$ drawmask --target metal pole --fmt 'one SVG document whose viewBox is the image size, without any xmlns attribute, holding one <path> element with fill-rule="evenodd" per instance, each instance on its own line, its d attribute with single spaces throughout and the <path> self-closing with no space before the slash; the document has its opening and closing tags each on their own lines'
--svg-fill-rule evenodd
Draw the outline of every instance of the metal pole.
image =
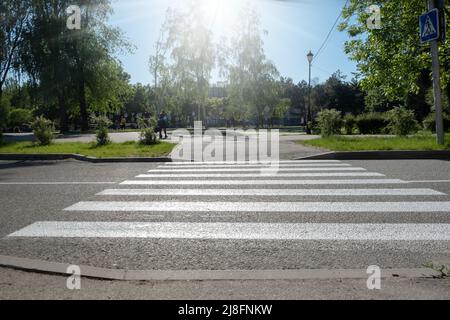
<svg viewBox="0 0 450 320">
<path fill-rule="evenodd" d="M 308 100 L 307 119 L 307 134 L 311 134 L 312 132 L 312 128 L 310 128 L 309 123 L 310 121 L 312 125 L 311 108 L 311 62 L 309 62 L 309 76 L 308 95 Z"/>
<path fill-rule="evenodd" d="M 432 60 L 433 76 L 434 98 L 435 103 L 436 123 L 437 143 L 440 145 L 444 145 L 444 133 L 443 122 L 442 99 L 441 94 L 440 71 L 440 67 L 438 45 L 438 40 L 433 40 L 431 43 L 431 50 Z M 428 0 L 428 5 L 430 11 L 435 8 L 435 0 Z"/>
</svg>

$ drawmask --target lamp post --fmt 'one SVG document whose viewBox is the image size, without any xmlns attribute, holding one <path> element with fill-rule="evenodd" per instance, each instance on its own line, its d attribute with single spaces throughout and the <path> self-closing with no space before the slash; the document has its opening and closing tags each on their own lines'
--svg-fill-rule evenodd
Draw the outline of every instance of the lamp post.
<svg viewBox="0 0 450 320">
<path fill-rule="evenodd" d="M 312 63 L 314 56 L 312 52 L 311 51 L 307 54 L 307 58 L 309 63 L 309 73 L 308 92 L 308 104 L 307 111 L 306 128 L 306 132 L 309 136 L 312 132 L 312 128 L 310 128 L 309 123 L 310 122 L 312 122 L 311 107 L 311 69 Z"/>
</svg>

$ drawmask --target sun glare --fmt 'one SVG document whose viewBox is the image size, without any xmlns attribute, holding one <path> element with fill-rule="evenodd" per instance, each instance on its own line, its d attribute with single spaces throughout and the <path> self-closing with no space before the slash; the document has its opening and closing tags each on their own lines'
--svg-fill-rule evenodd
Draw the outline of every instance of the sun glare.
<svg viewBox="0 0 450 320">
<path fill-rule="evenodd" d="M 221 33 L 226 33 L 231 26 L 237 18 L 243 1 L 235 0 L 200 0 L 201 9 L 206 20 L 211 24 L 211 28 L 215 31 Z"/>
</svg>

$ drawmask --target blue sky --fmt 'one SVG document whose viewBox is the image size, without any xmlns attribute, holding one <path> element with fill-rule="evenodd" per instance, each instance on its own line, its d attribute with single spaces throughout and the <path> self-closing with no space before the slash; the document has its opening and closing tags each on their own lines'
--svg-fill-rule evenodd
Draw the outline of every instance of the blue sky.
<svg viewBox="0 0 450 320">
<path fill-rule="evenodd" d="M 262 28 L 270 32 L 265 38 L 265 49 L 267 57 L 274 62 L 280 72 L 284 76 L 293 78 L 295 82 L 308 79 L 308 66 L 306 55 L 310 49 L 314 52 L 318 50 L 346 1 L 342 0 L 300 0 L 296 1 L 254 0 L 247 0 L 254 5 L 261 16 Z M 175 8 L 184 6 L 187 0 L 112 0 L 114 14 L 111 18 L 110 23 L 121 28 L 127 37 L 137 48 L 134 54 L 120 55 L 119 58 L 122 62 L 126 71 L 130 74 L 132 82 L 151 83 L 151 78 L 148 68 L 148 58 L 154 51 L 154 47 L 167 7 Z M 348 38 L 346 34 L 335 30 L 319 58 L 314 62 L 313 71 L 313 78 L 317 81 L 324 81 L 339 68 L 350 79 L 356 70 L 355 63 L 349 60 L 345 54 L 343 48 L 344 43 Z M 200 0 L 205 2 L 206 10 L 213 32 L 217 38 L 230 32 L 232 24 L 244 0 Z M 214 73 L 212 82 L 220 80 Z"/>
</svg>

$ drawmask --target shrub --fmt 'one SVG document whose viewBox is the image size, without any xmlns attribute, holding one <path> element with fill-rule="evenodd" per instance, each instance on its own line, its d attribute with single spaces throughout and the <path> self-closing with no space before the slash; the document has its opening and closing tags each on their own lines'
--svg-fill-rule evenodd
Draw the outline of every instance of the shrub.
<svg viewBox="0 0 450 320">
<path fill-rule="evenodd" d="M 383 133 L 383 129 L 384 130 L 388 124 L 385 118 L 381 113 L 377 113 L 373 112 L 374 113 L 367 113 L 359 115 L 356 119 L 356 125 L 358 129 L 360 134 L 378 134 Z"/>
<path fill-rule="evenodd" d="M 106 116 L 92 116 L 91 118 L 91 122 L 95 124 L 96 128 L 96 141 L 98 146 L 102 146 L 106 145 L 111 142 L 110 141 L 109 136 L 109 132 L 108 130 L 112 123 Z"/>
<path fill-rule="evenodd" d="M 434 113 L 430 113 L 424 120 L 423 122 L 423 126 L 425 130 L 428 130 L 434 133 L 436 133 L 436 126 L 435 115 Z M 444 127 L 444 131 L 446 132 L 450 132 L 450 115 L 444 114 L 443 117 Z"/>
<path fill-rule="evenodd" d="M 416 133 L 418 130 L 418 123 L 412 110 L 409 110 L 404 107 L 396 107 L 386 113 L 388 122 L 389 122 L 388 127 L 390 133 L 400 136 L 405 136 L 409 134 Z"/>
<path fill-rule="evenodd" d="M 31 127 L 33 131 L 35 137 L 39 145 L 49 145 L 51 142 L 53 138 L 54 126 L 53 122 L 41 116 L 39 117 L 38 117 L 32 122 Z"/>
<path fill-rule="evenodd" d="M 137 121 L 138 125 L 141 130 L 140 134 L 140 138 L 139 140 L 141 144 L 146 145 L 152 145 L 157 143 L 158 141 L 157 135 L 155 131 L 156 131 L 156 126 L 157 122 L 155 118 L 150 118 L 146 120 L 143 118 L 139 118 Z"/>
<path fill-rule="evenodd" d="M 32 111 L 27 109 L 15 108 L 17 109 L 12 109 L 9 114 L 9 125 L 12 127 L 21 126 L 21 125 L 30 123 L 32 120 Z"/>
<path fill-rule="evenodd" d="M 320 129 L 322 136 L 330 136 L 341 133 L 340 132 L 342 124 L 342 120 L 341 113 L 335 109 L 326 109 L 319 112 L 317 118 L 318 125 Z"/>
<path fill-rule="evenodd" d="M 352 135 L 353 133 L 353 131 L 356 125 L 356 118 L 351 114 L 349 114 L 344 117 L 344 126 L 345 134 L 348 135 Z"/>
</svg>

